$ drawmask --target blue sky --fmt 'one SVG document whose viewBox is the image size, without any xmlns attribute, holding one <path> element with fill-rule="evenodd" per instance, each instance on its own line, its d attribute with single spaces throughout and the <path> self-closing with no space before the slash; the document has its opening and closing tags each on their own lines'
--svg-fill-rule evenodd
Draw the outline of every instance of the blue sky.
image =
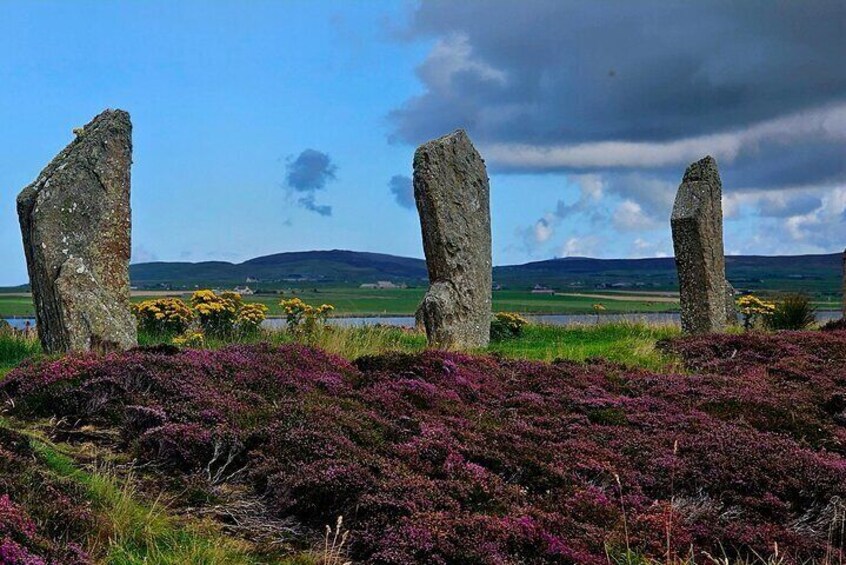
<svg viewBox="0 0 846 565">
<path fill-rule="evenodd" d="M 841 251 L 846 243 L 846 71 L 842 69 L 844 10 L 841 2 L 810 1 L 802 11 L 768 10 L 751 0 L 742 7 L 714 0 L 715 10 L 696 9 L 697 33 L 689 34 L 685 2 L 670 9 L 646 0 L 630 15 L 625 2 L 504 2 L 297 1 L 257 2 L 36 2 L 4 0 L 0 5 L 0 286 L 26 282 L 26 272 L 14 202 L 16 196 L 72 137 L 72 131 L 108 106 L 129 110 L 134 124 L 133 207 L 133 260 L 240 260 L 281 251 L 342 248 L 422 257 L 418 220 L 404 193 L 416 144 L 464 126 L 488 162 L 491 179 L 495 264 L 569 255 L 619 257 L 669 255 L 669 207 L 686 164 L 710 152 L 716 156 L 724 174 L 727 252 L 772 254 Z"/>
</svg>

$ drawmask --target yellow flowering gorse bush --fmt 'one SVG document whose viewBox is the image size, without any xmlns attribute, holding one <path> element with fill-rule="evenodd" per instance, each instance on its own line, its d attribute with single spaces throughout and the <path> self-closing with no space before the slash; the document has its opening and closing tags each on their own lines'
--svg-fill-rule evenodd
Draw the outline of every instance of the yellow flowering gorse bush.
<svg viewBox="0 0 846 565">
<path fill-rule="evenodd" d="M 736 301 L 738 309 L 744 320 L 744 329 L 749 330 L 759 320 L 763 320 L 772 315 L 776 308 L 775 304 L 763 300 L 751 294 L 739 297 Z"/>
<path fill-rule="evenodd" d="M 144 301 L 132 307 L 140 327 L 147 332 L 158 334 L 165 333 L 181 333 L 189 328 L 194 317 L 193 313 L 186 303 L 178 298 L 159 298 Z"/>
<path fill-rule="evenodd" d="M 524 327 L 530 322 L 518 314 L 506 312 L 498 312 L 495 316 L 491 324 L 491 339 L 495 341 L 516 337 L 518 337 L 522 334 Z"/>
<path fill-rule="evenodd" d="M 176 346 L 192 348 L 202 348 L 205 342 L 204 335 L 201 331 L 193 330 L 190 329 L 173 338 L 171 343 Z"/>
<path fill-rule="evenodd" d="M 327 319 L 335 307 L 326 303 L 316 307 L 307 304 L 299 298 L 293 298 L 291 299 L 283 300 L 279 303 L 286 315 L 286 321 L 289 331 L 296 332 L 313 333 L 316 328 L 320 325 L 325 325 Z"/>
<path fill-rule="evenodd" d="M 257 332 L 266 318 L 268 309 L 265 305 L 257 303 L 249 303 L 243 305 L 238 311 L 235 321 L 236 329 L 240 332 L 246 334 L 251 334 Z"/>
<path fill-rule="evenodd" d="M 240 294 L 232 292 L 224 292 L 219 295 L 211 290 L 200 290 L 193 293 L 191 303 L 199 318 L 200 324 L 205 332 L 210 335 L 221 336 L 231 333 L 234 327 L 237 314 L 243 303 Z"/>
</svg>

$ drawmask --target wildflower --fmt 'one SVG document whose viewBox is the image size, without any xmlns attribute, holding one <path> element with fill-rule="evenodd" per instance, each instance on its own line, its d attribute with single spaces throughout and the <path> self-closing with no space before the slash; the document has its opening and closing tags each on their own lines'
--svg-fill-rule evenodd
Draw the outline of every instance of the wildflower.
<svg viewBox="0 0 846 565">
<path fill-rule="evenodd" d="M 747 294 L 738 298 L 736 302 L 739 310 L 744 320 L 744 328 L 747 330 L 751 329 L 757 320 L 764 320 L 771 315 L 775 310 L 775 304 L 763 300 L 751 294 Z"/>
<path fill-rule="evenodd" d="M 200 324 L 207 334 L 217 336 L 227 336 L 233 331 L 238 311 L 242 305 L 242 300 L 240 294 L 232 292 L 225 292 L 218 295 L 214 291 L 205 289 L 197 291 L 192 295 L 191 302 L 199 317 Z"/>
<path fill-rule="evenodd" d="M 235 321 L 236 328 L 242 333 L 254 333 L 259 329 L 266 318 L 266 314 L 268 309 L 265 305 L 257 303 L 249 303 L 243 305 L 238 312 Z"/>
<path fill-rule="evenodd" d="M 323 304 L 318 307 L 314 307 L 307 304 L 299 298 L 291 298 L 293 299 L 283 300 L 279 303 L 286 315 L 286 321 L 289 331 L 308 334 L 312 334 L 319 325 L 325 325 L 326 321 L 331 313 L 335 310 L 334 306 L 327 304 Z"/>
<path fill-rule="evenodd" d="M 500 312 L 496 314 L 491 324 L 491 338 L 495 341 L 511 338 L 518 337 L 522 334 L 524 328 L 529 322 L 521 316 L 515 313 Z"/>
<path fill-rule="evenodd" d="M 141 328 L 146 331 L 153 334 L 172 333 L 183 333 L 190 325 L 194 316 L 190 309 L 180 298 L 158 298 L 144 301 L 137 305 L 133 305 L 133 311 Z"/>
<path fill-rule="evenodd" d="M 203 348 L 205 341 L 204 336 L 202 332 L 188 329 L 183 333 L 173 338 L 172 344 L 177 346 L 189 348 Z"/>
</svg>

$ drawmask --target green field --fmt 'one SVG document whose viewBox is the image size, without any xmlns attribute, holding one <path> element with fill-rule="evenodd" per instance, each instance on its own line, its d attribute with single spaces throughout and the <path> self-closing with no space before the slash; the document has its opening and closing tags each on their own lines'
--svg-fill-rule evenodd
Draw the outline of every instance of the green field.
<svg viewBox="0 0 846 565">
<path fill-rule="evenodd" d="M 34 316 L 34 309 L 32 301 L 30 297 L 0 295 L 0 318 L 7 317 L 19 317 Z"/>
<path fill-rule="evenodd" d="M 246 301 L 263 303 L 269 307 L 271 316 L 281 316 L 282 311 L 278 304 L 281 299 L 296 296 L 311 304 L 329 303 L 336 307 L 335 316 L 413 315 L 425 291 L 421 288 L 376 290 L 353 288 L 304 289 L 294 294 L 290 292 L 283 295 L 253 295 L 244 297 Z M 609 313 L 670 312 L 677 310 L 677 304 L 648 300 L 616 300 L 581 297 L 532 294 L 528 291 L 505 290 L 493 292 L 493 311 L 508 311 L 526 313 L 584 314 L 594 312 L 593 305 L 599 302 L 603 304 Z M 18 317 L 35 315 L 30 297 L 4 295 L 0 294 L 0 317 Z M 150 297 L 133 297 L 133 302 L 139 302 Z M 175 294 L 186 300 L 191 296 Z"/>
</svg>

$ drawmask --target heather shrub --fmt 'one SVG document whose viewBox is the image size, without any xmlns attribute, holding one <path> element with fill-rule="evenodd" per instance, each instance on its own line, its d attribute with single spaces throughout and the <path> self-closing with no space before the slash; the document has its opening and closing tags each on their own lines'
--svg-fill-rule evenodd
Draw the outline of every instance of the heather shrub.
<svg viewBox="0 0 846 565">
<path fill-rule="evenodd" d="M 190 326 L 194 316 L 190 308 L 180 298 L 156 298 L 158 299 L 147 300 L 131 307 L 138 321 L 139 328 L 152 334 L 179 334 L 186 331 Z"/>
<path fill-rule="evenodd" d="M 520 337 L 523 333 L 523 329 L 529 323 L 526 319 L 515 313 L 500 312 L 496 314 L 491 324 L 490 331 L 490 337 L 492 341 L 501 341 L 507 339 Z"/>
<path fill-rule="evenodd" d="M 826 331 L 837 331 L 846 330 L 846 317 L 835 320 L 831 320 L 820 327 L 821 330 Z"/>
<path fill-rule="evenodd" d="M 28 438 L 5 428 L 0 428 L 0 513 L 0 563 L 7 565 L 46 565 L 51 564 L 88 565 L 94 562 L 79 548 L 87 533 L 95 528 L 95 520 L 80 490 L 74 485 L 57 480 L 36 464 L 36 455 L 32 449 Z"/>
<path fill-rule="evenodd" d="M 814 324 L 816 320 L 816 310 L 807 296 L 801 293 L 787 294 L 779 300 L 772 311 L 765 319 L 765 324 L 768 329 L 777 330 L 799 330 L 806 329 Z"/>
<path fill-rule="evenodd" d="M 607 551 L 664 560 L 669 536 L 669 557 L 708 553 L 741 559 L 770 554 L 776 542 L 786 563 L 823 558 L 839 538 L 828 539 L 838 502 L 846 496 L 846 395 L 846 335 L 840 332 L 791 332 L 787 333 L 699 336 L 664 342 L 663 348 L 683 360 L 689 372 L 652 372 L 605 361 L 541 363 L 434 351 L 362 357 L 354 363 L 301 345 L 230 346 L 216 351 L 138 350 L 101 357 L 83 356 L 26 364 L 14 370 L 0 386 L 13 415 L 55 416 L 66 426 L 117 426 L 133 457 L 167 467 L 175 480 L 212 485 L 238 483 L 266 501 L 275 519 L 294 519 L 318 538 L 323 527 L 342 514 L 349 529 L 348 554 L 354 561 L 399 564 L 432 563 L 608 563 Z"/>
</svg>

